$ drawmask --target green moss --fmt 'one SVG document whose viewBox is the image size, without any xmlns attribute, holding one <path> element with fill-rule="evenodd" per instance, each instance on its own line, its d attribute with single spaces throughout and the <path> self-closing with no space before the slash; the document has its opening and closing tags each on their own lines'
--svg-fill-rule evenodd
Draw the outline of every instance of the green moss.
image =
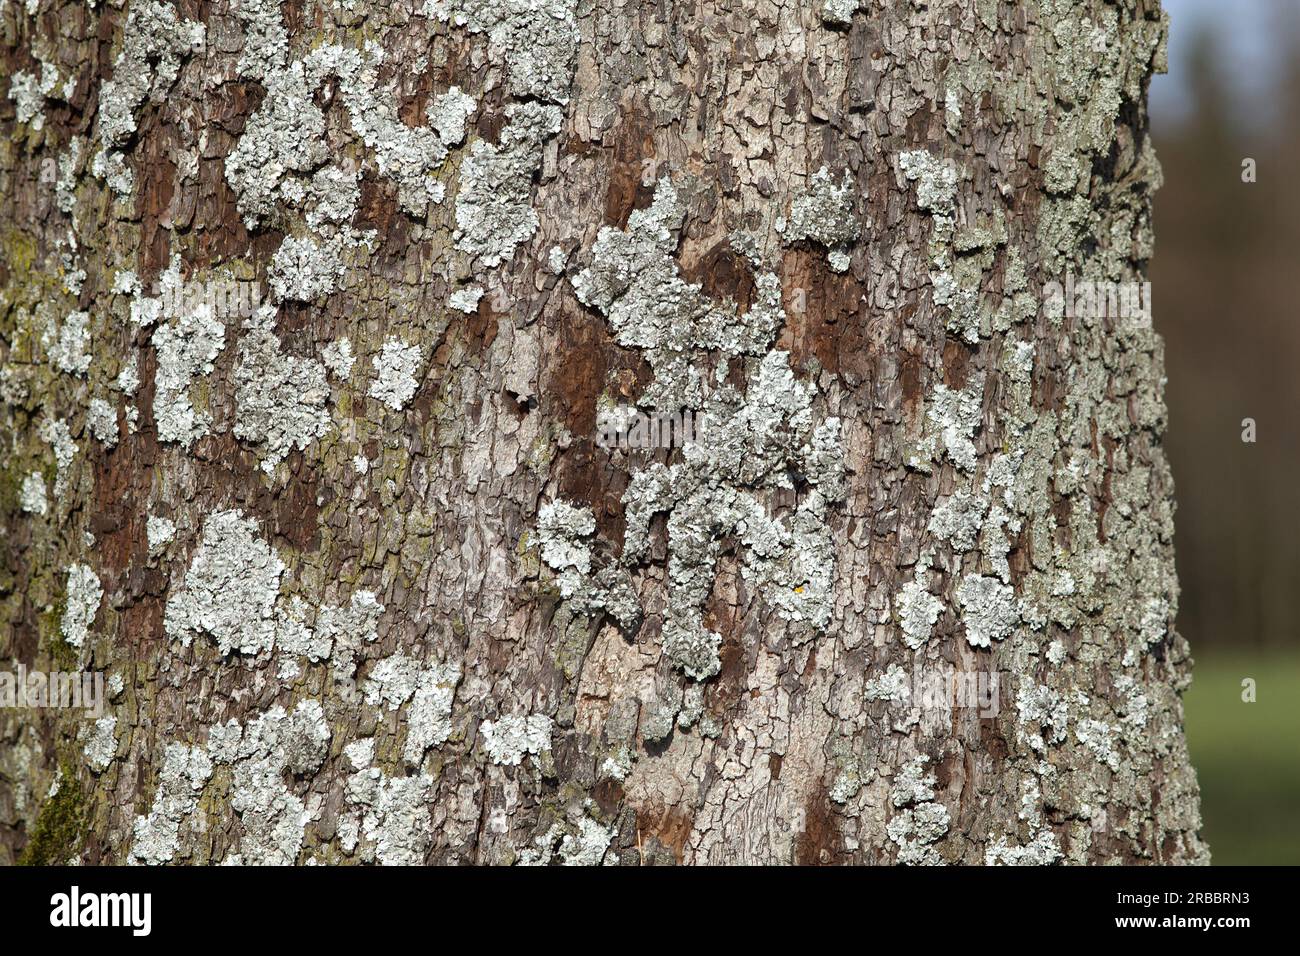
<svg viewBox="0 0 1300 956">
<path fill-rule="evenodd" d="M 67 670 L 76 670 L 78 659 L 77 651 L 64 639 L 61 628 L 61 622 L 66 609 L 66 595 L 60 586 L 58 593 L 49 610 L 40 615 L 38 627 L 42 645 L 51 657 L 56 669 Z"/>
<path fill-rule="evenodd" d="M 24 477 L 20 461 L 15 457 L 9 459 L 0 471 L 0 512 L 13 513 L 18 511 L 22 484 Z"/>
<path fill-rule="evenodd" d="M 72 856 L 81 838 L 85 812 L 85 796 L 75 775 L 66 767 L 61 770 L 59 790 L 44 802 L 31 832 L 31 836 L 18 861 L 20 865 L 43 866 L 63 864 Z"/>
</svg>

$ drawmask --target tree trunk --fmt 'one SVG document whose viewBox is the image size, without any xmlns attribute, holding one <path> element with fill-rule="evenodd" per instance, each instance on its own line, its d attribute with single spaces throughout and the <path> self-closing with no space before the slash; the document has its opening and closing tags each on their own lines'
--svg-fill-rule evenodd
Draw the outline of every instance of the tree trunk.
<svg viewBox="0 0 1300 956">
<path fill-rule="evenodd" d="M 0 163 L 5 554 L 1 651 L 14 705 L 0 711 L 0 862 L 1202 863 L 1198 791 L 1180 727 L 1190 659 L 1178 633 L 1161 344 L 1134 298 L 1152 249 L 1151 198 L 1160 176 L 1147 131 L 1146 83 L 1162 63 L 1165 22 L 1156 0 L 611 2 L 580 0 L 429 0 L 423 3 L 0 1 L 6 83 Z M 32 706 L 32 674 L 102 675 L 102 711 Z"/>
</svg>

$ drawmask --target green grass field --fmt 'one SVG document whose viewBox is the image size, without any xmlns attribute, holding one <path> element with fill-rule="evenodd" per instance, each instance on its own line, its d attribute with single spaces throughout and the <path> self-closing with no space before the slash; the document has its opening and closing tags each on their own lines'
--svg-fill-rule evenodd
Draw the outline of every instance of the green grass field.
<svg viewBox="0 0 1300 956">
<path fill-rule="evenodd" d="M 1194 681 L 1185 698 L 1186 735 L 1201 786 L 1204 832 L 1215 864 L 1300 864 L 1300 653 L 1272 651 L 1223 653 L 1206 650 L 1195 654 Z M 1242 702 L 1242 678 L 1253 678 L 1256 685 L 1256 703 Z"/>
</svg>

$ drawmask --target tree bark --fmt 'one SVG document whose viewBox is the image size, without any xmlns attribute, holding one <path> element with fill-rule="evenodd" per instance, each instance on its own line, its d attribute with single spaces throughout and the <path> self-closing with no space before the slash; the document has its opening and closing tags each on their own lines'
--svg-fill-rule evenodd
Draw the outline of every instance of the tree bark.
<svg viewBox="0 0 1300 956">
<path fill-rule="evenodd" d="M 1147 131 L 1146 83 L 1162 67 L 1165 20 L 1156 0 L 609 2 L 562 0 L 429 0 L 425 2 L 0 2 L 7 97 L 0 101 L 4 486 L 3 670 L 102 674 L 103 713 L 27 706 L 0 708 L 0 861 L 104 863 L 1204 863 L 1197 784 L 1183 743 L 1181 698 L 1191 667 L 1177 614 L 1160 340 L 1142 314 L 1099 315 L 1074 297 L 1086 281 L 1130 290 L 1152 254 L 1151 198 L 1160 176 Z"/>
</svg>

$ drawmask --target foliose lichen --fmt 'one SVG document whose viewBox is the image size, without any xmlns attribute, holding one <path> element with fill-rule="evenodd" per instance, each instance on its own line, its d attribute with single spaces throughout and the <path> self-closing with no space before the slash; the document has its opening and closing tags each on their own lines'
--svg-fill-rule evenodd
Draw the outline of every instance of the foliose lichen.
<svg viewBox="0 0 1300 956">
<path fill-rule="evenodd" d="M 66 588 L 66 605 L 60 624 L 60 632 L 64 640 L 72 647 L 79 648 L 84 645 L 103 597 L 103 590 L 98 577 L 88 565 L 75 563 L 67 569 Z"/>
</svg>

